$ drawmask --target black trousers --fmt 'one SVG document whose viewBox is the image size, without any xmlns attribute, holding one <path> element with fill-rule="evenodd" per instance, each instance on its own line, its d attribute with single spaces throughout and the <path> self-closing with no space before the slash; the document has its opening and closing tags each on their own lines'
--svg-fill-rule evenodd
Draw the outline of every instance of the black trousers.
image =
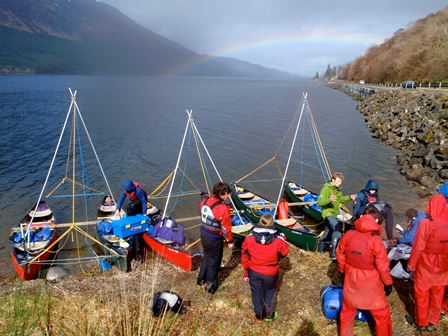
<svg viewBox="0 0 448 336">
<path fill-rule="evenodd" d="M 142 234 L 136 234 L 134 240 L 134 258 L 138 260 L 142 260 L 143 258 L 143 239 Z M 127 216 L 134 216 L 140 214 L 142 214 L 142 206 L 141 202 L 138 198 L 137 200 L 131 201 L 129 202 L 127 206 L 126 211 Z"/>
<path fill-rule="evenodd" d="M 201 242 L 203 249 L 203 255 L 198 277 L 197 282 L 198 285 L 206 284 L 208 292 L 213 294 L 217 290 L 218 286 L 218 275 L 222 260 L 223 254 L 223 238 L 219 235 L 219 239 L 215 239 L 205 234 L 201 231 Z"/>
<path fill-rule="evenodd" d="M 252 301 L 256 318 L 259 320 L 272 317 L 276 306 L 276 297 L 275 297 L 277 288 L 278 272 L 274 275 L 267 275 L 263 274 L 253 271 L 249 268 L 248 272 L 250 285 L 252 294 Z"/>
</svg>

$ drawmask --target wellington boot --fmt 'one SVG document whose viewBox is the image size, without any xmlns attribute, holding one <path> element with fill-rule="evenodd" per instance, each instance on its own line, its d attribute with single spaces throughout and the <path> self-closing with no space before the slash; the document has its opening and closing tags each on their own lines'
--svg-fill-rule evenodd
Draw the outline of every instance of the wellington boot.
<svg viewBox="0 0 448 336">
<path fill-rule="evenodd" d="M 324 253 L 328 247 L 329 243 L 329 242 L 324 241 L 321 239 L 320 238 L 318 245 L 318 249 L 316 250 L 320 253 Z"/>
<path fill-rule="evenodd" d="M 336 251 L 340 238 L 333 238 L 331 242 L 330 252 L 330 256 L 331 260 L 336 260 Z"/>
</svg>

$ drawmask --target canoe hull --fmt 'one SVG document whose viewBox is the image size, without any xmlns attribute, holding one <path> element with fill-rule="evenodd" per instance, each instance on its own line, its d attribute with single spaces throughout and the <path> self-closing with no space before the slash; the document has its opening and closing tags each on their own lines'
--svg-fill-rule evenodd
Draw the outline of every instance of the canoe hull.
<svg viewBox="0 0 448 336">
<path fill-rule="evenodd" d="M 318 241 L 319 237 L 317 235 L 299 231 L 285 227 L 276 223 L 275 222 L 275 226 L 285 235 L 287 241 L 296 246 L 306 251 L 314 251 L 317 249 Z"/>
<path fill-rule="evenodd" d="M 315 251 L 317 247 L 318 241 L 318 237 L 315 233 L 311 232 L 304 232 L 281 225 L 275 222 L 275 226 L 285 235 L 287 241 L 296 246 L 307 251 Z M 240 210 L 245 212 L 243 213 L 255 223 L 258 223 L 262 214 L 261 212 L 256 212 L 258 210 L 250 209 L 239 196 L 238 190 L 244 189 L 243 192 L 247 194 L 249 193 L 256 196 L 258 198 L 263 199 L 261 196 L 253 194 L 249 191 L 239 186 L 235 183 L 232 183 L 231 189 L 232 191 L 232 197 L 236 206 Z"/>
<path fill-rule="evenodd" d="M 131 271 L 131 262 L 134 255 L 135 246 L 134 245 L 135 237 L 131 236 L 129 240 L 127 241 L 129 245 L 127 248 L 121 248 L 106 240 L 99 232 L 97 227 L 96 232 L 95 230 L 97 240 L 102 244 L 101 249 L 105 258 L 111 265 L 115 265 L 124 272 L 128 272 Z M 116 254 L 112 253 L 109 248 L 118 253 Z"/>
<path fill-rule="evenodd" d="M 51 246 L 58 238 L 58 229 L 54 228 L 47 240 L 48 240 L 43 246 L 38 249 L 31 249 L 28 251 L 24 251 L 25 249 L 23 245 L 14 243 L 14 241 L 11 242 L 11 257 L 14 268 L 19 278 L 23 280 L 30 280 L 35 278 L 43 266 L 43 263 L 53 257 L 53 252 L 56 248 L 56 244 Z M 34 212 L 35 207 L 32 208 L 23 218 L 15 230 L 16 232 L 20 232 L 20 226 L 31 222 L 32 217 L 34 214 L 33 223 L 37 224 L 42 223 L 54 223 L 55 221 L 53 214 L 44 201 L 41 201 L 38 208 L 42 205 L 46 206 L 46 210 L 42 212 Z M 27 263 L 27 260 L 31 260 L 45 250 L 46 250 L 34 263 Z M 38 229 L 35 231 L 38 232 L 44 227 L 41 224 Z M 50 246 L 52 247 L 47 250 L 46 249 Z M 31 229 L 34 230 L 32 225 Z"/>
<path fill-rule="evenodd" d="M 200 255 L 196 253 L 192 253 L 191 251 L 180 248 L 176 248 L 170 244 L 164 244 L 153 238 L 147 233 L 143 233 L 143 240 L 151 249 L 162 257 L 167 260 L 186 271 L 192 271 L 198 268 L 200 260 Z"/>
<path fill-rule="evenodd" d="M 318 230 L 324 230 L 325 226 L 325 220 L 323 219 L 321 211 L 316 209 L 309 205 L 297 205 L 298 210 L 303 214 L 311 219 L 316 222 L 318 226 L 315 228 Z M 341 209 L 337 219 L 342 223 L 343 233 L 354 228 L 350 221 L 352 216 L 349 212 Z M 290 181 L 284 183 L 284 188 L 285 192 L 289 199 L 294 203 L 303 202 L 303 198 L 298 197 L 291 188 L 291 184 L 298 186 L 294 182 Z M 306 190 L 305 191 L 313 195 L 318 196 L 316 193 Z"/>
<path fill-rule="evenodd" d="M 321 212 L 313 208 L 309 205 L 297 205 L 297 207 L 300 212 L 314 221 L 318 223 L 320 223 L 324 221 Z M 289 199 L 294 203 L 303 202 L 303 199 L 299 198 L 293 191 L 290 187 L 289 183 L 294 183 L 291 181 L 287 181 L 284 185 L 284 189 Z"/>
</svg>

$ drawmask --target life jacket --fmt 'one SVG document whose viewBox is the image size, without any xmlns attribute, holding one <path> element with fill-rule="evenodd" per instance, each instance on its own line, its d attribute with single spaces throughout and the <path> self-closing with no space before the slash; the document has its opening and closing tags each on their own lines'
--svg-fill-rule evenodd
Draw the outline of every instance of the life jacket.
<svg viewBox="0 0 448 336">
<path fill-rule="evenodd" d="M 205 228 L 214 230 L 218 230 L 221 229 L 221 222 L 215 218 L 212 210 L 218 205 L 223 203 L 219 200 L 210 205 L 206 204 L 210 201 L 210 197 L 206 197 L 206 198 L 202 207 L 201 208 L 201 214 L 200 219 L 201 225 Z"/>
<path fill-rule="evenodd" d="M 125 194 L 128 196 L 131 201 L 137 200 L 138 198 L 138 197 L 135 192 L 136 191 L 133 191 L 129 193 L 125 190 Z M 133 184 L 135 188 L 140 187 L 143 193 L 146 195 L 146 192 L 140 184 L 136 182 L 133 182 Z"/>
<path fill-rule="evenodd" d="M 368 203 L 375 202 L 377 201 L 377 197 L 368 195 L 367 197 L 367 201 Z"/>
<path fill-rule="evenodd" d="M 346 258 L 346 262 L 353 267 L 360 269 L 371 270 L 375 269 L 375 263 L 374 256 L 371 251 L 369 251 L 367 247 L 370 240 L 373 236 L 369 233 L 365 233 L 357 231 L 351 231 L 350 240 L 345 252 Z"/>
<path fill-rule="evenodd" d="M 443 223 L 445 224 L 434 225 L 435 230 L 435 234 L 428 240 L 425 247 L 424 252 L 430 254 L 446 254 L 448 250 L 448 223 Z"/>
</svg>

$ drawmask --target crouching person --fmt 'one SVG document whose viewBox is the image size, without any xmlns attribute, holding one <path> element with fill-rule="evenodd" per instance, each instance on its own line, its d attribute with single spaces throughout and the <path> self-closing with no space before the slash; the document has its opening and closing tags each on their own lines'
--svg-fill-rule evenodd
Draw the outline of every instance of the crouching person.
<svg viewBox="0 0 448 336">
<path fill-rule="evenodd" d="M 265 321 L 269 322 L 275 320 L 279 314 L 275 311 L 276 303 L 276 299 L 277 283 L 279 271 L 278 257 L 284 257 L 288 255 L 289 251 L 288 245 L 282 236 L 278 234 L 274 224 L 274 217 L 270 214 L 265 214 L 260 219 L 259 223 L 245 240 L 242 246 L 242 265 L 245 271 L 244 280 L 249 281 L 252 294 L 252 300 L 256 319 L 260 322 Z"/>
<path fill-rule="evenodd" d="M 378 210 L 373 206 L 367 206 L 362 216 L 354 222 L 355 230 L 350 230 L 342 237 L 336 253 L 339 271 L 343 274 L 343 301 L 340 316 L 340 324 L 339 335 L 348 336 L 354 335 L 354 321 L 357 309 L 369 310 L 376 323 L 375 329 L 378 336 L 392 336 L 392 324 L 388 302 L 386 297 L 392 292 L 392 279 L 390 273 L 388 256 L 383 242 L 379 236 L 382 230 L 378 223 Z"/>
<path fill-rule="evenodd" d="M 176 293 L 169 291 L 165 290 L 165 291 L 155 293 L 153 299 L 153 316 L 157 317 L 162 315 L 168 310 L 181 315 L 186 314 L 186 310 L 184 306 L 190 306 L 190 301 L 185 301 L 179 297 Z"/>
</svg>

